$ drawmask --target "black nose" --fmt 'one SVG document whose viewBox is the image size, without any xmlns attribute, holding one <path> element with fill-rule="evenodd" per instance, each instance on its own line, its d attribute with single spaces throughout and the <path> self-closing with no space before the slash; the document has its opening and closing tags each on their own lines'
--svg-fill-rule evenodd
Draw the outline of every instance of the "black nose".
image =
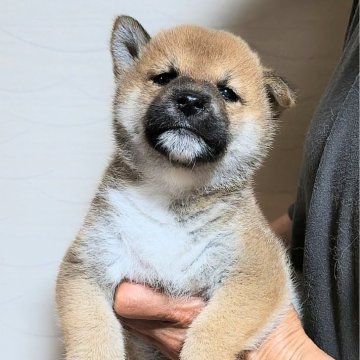
<svg viewBox="0 0 360 360">
<path fill-rule="evenodd" d="M 197 115 L 203 111 L 206 107 L 208 100 L 207 96 L 206 96 L 202 94 L 197 94 L 188 92 L 186 93 L 182 93 L 177 96 L 175 100 L 177 108 L 186 116 L 188 117 L 190 116 Z"/>
</svg>

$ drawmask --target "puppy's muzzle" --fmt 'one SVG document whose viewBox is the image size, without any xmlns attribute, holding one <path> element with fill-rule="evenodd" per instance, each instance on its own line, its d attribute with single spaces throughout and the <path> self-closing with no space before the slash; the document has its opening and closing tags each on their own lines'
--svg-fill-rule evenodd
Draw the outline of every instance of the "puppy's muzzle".
<svg viewBox="0 0 360 360">
<path fill-rule="evenodd" d="M 229 123 L 222 98 L 218 94 L 217 89 L 210 84 L 202 82 L 200 83 L 188 78 L 183 77 L 173 81 L 163 89 L 150 105 L 144 119 L 144 128 L 147 141 L 155 150 L 168 157 L 171 162 L 186 166 L 192 166 L 197 163 L 211 162 L 217 160 L 224 154 L 229 138 L 228 127 Z"/>
</svg>

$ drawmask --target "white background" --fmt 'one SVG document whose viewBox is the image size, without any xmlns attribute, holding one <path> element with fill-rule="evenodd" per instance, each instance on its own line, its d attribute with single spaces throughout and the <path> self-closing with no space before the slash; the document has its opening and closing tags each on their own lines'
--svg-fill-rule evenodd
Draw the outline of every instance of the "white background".
<svg viewBox="0 0 360 360">
<path fill-rule="evenodd" d="M 237 0 L 127 1 L 61 0 L 0 0 L 0 358 L 7 360 L 49 360 L 61 358 L 62 348 L 54 307 L 54 283 L 61 258 L 80 226 L 88 205 L 111 151 L 111 98 L 113 90 L 111 61 L 108 49 L 108 42 L 113 19 L 117 14 L 128 14 L 137 18 L 152 35 L 161 28 L 181 23 L 194 23 L 229 30 L 242 35 L 260 54 L 266 64 L 275 68 L 299 89 L 298 107 L 284 115 L 280 134 L 269 159 L 257 178 L 259 199 L 268 217 L 272 219 L 286 209 L 293 198 L 300 165 L 304 133 L 318 99 L 326 84 L 341 51 L 351 0 Z"/>
</svg>

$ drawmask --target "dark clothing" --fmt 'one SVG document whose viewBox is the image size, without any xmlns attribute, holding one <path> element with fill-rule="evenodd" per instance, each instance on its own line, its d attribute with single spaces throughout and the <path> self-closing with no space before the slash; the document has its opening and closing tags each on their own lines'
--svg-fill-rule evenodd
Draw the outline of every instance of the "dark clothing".
<svg viewBox="0 0 360 360">
<path fill-rule="evenodd" d="M 292 256 L 295 267 L 302 269 L 304 280 L 303 318 L 305 331 L 321 349 L 336 359 L 350 360 L 359 358 L 359 272 L 358 254 L 359 230 L 359 9 L 357 0 L 353 7 L 342 58 L 322 99 L 311 123 L 305 144 L 303 167 L 296 201 L 292 209 L 293 229 L 293 243 Z"/>
</svg>

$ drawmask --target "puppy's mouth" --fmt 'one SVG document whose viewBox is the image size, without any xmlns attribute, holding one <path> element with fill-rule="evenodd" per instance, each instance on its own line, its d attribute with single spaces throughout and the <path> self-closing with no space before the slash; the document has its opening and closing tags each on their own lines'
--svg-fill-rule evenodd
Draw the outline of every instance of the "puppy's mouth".
<svg viewBox="0 0 360 360">
<path fill-rule="evenodd" d="M 183 134 L 190 133 L 200 138 L 201 138 L 201 135 L 199 134 L 197 130 L 189 126 L 185 126 L 178 125 L 180 126 L 171 126 L 160 129 L 159 134 L 164 133 L 168 131 L 177 131 Z"/>
<path fill-rule="evenodd" d="M 196 163 L 212 162 L 215 157 L 211 148 L 206 141 L 195 129 L 188 127 L 175 126 L 160 130 L 156 137 L 150 137 L 150 142 L 157 151 L 168 157 L 169 161 L 184 166 L 192 166 Z"/>
</svg>

